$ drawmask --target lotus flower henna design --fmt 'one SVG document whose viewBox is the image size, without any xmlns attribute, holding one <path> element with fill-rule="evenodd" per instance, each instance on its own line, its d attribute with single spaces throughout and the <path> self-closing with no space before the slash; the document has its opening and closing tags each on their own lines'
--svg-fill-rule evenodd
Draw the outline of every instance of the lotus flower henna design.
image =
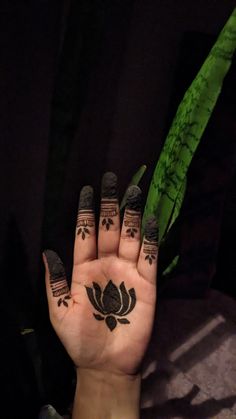
<svg viewBox="0 0 236 419">
<path fill-rule="evenodd" d="M 108 327 L 111 331 L 117 326 L 117 321 L 122 324 L 128 324 L 131 322 L 125 318 L 118 318 L 125 316 L 132 311 L 135 306 L 136 302 L 136 296 L 134 288 L 132 288 L 127 291 L 123 281 L 118 288 L 111 280 L 110 280 L 103 291 L 101 289 L 99 285 L 95 282 L 93 282 L 93 287 L 86 287 L 87 294 L 90 301 L 94 308 L 101 314 L 97 314 L 93 313 L 95 318 L 100 321 L 105 320 Z"/>
</svg>

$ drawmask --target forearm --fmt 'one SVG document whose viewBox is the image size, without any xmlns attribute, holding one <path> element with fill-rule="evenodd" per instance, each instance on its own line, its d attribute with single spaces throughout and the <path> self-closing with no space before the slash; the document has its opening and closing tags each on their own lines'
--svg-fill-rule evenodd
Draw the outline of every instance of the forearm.
<svg viewBox="0 0 236 419">
<path fill-rule="evenodd" d="M 128 376 L 123 376 L 107 372 L 91 370 L 89 369 L 78 369 L 77 376 L 77 384 L 74 403 L 73 414 L 72 419 L 139 419 L 140 401 L 140 386 L 141 380 L 140 375 Z"/>
</svg>

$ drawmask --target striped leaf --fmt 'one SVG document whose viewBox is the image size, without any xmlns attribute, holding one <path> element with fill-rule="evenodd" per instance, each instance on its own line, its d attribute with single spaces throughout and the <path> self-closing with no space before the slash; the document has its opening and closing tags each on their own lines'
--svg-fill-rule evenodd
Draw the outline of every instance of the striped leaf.
<svg viewBox="0 0 236 419">
<path fill-rule="evenodd" d="M 221 91 L 224 78 L 230 67 L 232 59 L 236 46 L 236 8 L 232 14 L 223 29 L 196 77 L 186 92 L 177 110 L 177 112 L 170 129 L 153 175 L 148 194 L 143 219 L 143 227 L 147 217 L 154 213 L 157 216 L 159 225 L 159 236 L 160 240 L 164 238 L 169 226 L 172 224 L 171 218 L 179 195 L 185 181 L 188 169 L 201 138 L 214 108 L 219 95 Z M 180 208 L 178 205 L 178 212 Z"/>
<path fill-rule="evenodd" d="M 187 178 L 185 177 L 183 181 L 179 191 L 176 197 L 175 203 L 174 205 L 172 214 L 170 218 L 170 221 L 167 228 L 167 232 L 169 232 L 170 229 L 176 220 L 179 215 L 183 202 L 185 195 L 187 184 Z"/>
<path fill-rule="evenodd" d="M 179 260 L 179 255 L 177 255 L 177 257 L 176 255 L 168 266 L 162 273 L 162 275 L 163 277 L 169 275 L 177 265 Z"/>
</svg>

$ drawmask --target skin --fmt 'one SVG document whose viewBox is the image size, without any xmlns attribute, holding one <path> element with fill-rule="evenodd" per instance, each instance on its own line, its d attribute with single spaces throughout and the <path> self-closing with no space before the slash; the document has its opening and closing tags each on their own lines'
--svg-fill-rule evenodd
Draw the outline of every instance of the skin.
<svg viewBox="0 0 236 419">
<path fill-rule="evenodd" d="M 99 221 L 98 238 L 96 238 L 95 225 L 90 228 L 90 234 L 83 241 L 80 234 L 75 236 L 74 255 L 74 265 L 70 293 L 71 299 L 67 299 L 68 307 L 62 305 L 58 308 L 57 299 L 53 296 L 50 284 L 50 275 L 49 266 L 45 255 L 43 256 L 46 272 L 46 285 L 50 318 L 56 332 L 76 367 L 78 379 L 74 405 L 73 419 L 137 419 L 139 415 L 140 373 L 141 362 L 148 345 L 153 325 L 156 297 L 157 256 L 151 265 L 147 262 L 140 236 L 140 226 L 135 237 L 128 237 L 124 225 L 120 229 L 119 205 L 116 201 L 117 215 L 113 217 L 113 223 L 108 231 Z M 134 308 L 127 316 L 130 324 L 122 324 L 118 323 L 114 330 L 110 331 L 104 321 L 98 321 L 92 314 L 96 312 L 88 297 L 85 287 L 92 287 L 95 281 L 103 290 L 111 279 L 118 288 L 123 280 L 127 290 L 134 288 L 137 300 Z M 147 234 L 149 238 L 156 237 L 156 224 L 152 221 L 148 226 Z M 114 182 L 115 176 L 108 175 L 112 178 L 112 198 L 114 201 L 116 186 Z M 106 178 L 106 199 L 109 199 L 109 182 Z M 104 198 L 104 186 L 102 195 Z M 93 402 L 91 406 L 91 395 Z"/>
</svg>

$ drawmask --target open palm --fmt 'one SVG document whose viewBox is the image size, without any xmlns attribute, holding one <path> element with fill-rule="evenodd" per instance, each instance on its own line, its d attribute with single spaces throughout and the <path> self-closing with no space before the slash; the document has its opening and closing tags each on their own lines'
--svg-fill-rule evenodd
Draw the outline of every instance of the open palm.
<svg viewBox="0 0 236 419">
<path fill-rule="evenodd" d="M 116 176 L 111 173 L 106 173 L 103 178 L 101 207 L 98 234 L 96 241 L 95 216 L 92 208 L 93 192 L 91 187 L 85 187 L 81 190 L 74 249 L 74 266 L 70 291 L 66 279 L 63 264 L 55 252 L 46 249 L 44 259 L 46 270 L 46 284 L 51 322 L 55 330 L 76 366 L 92 369 L 109 371 L 121 374 L 133 374 L 137 371 L 146 349 L 152 329 L 155 308 L 156 294 L 156 288 L 155 284 L 157 264 L 157 232 L 155 220 L 151 219 L 147 224 L 143 241 L 141 246 L 140 239 L 140 223 L 141 219 L 140 206 L 141 190 L 137 187 L 129 187 L 128 195 L 122 228 L 120 229 L 119 207 L 116 195 Z"/>
</svg>

